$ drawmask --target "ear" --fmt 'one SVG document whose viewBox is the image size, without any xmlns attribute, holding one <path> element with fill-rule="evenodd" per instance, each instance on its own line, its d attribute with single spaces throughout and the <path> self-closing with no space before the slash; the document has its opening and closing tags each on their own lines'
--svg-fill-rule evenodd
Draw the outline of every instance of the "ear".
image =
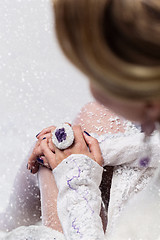
<svg viewBox="0 0 160 240">
<path fill-rule="evenodd" d="M 152 101 L 148 102 L 146 102 L 144 112 L 145 116 L 143 117 L 145 117 L 145 121 L 141 124 L 142 132 L 144 132 L 146 136 L 150 136 L 153 131 L 155 130 L 156 126 L 156 122 L 159 121 L 160 117 L 160 103 Z"/>
<path fill-rule="evenodd" d="M 160 101 L 148 101 L 147 103 L 146 101 L 145 108 L 146 119 L 150 121 L 155 122 L 159 120 L 160 118 Z"/>
</svg>

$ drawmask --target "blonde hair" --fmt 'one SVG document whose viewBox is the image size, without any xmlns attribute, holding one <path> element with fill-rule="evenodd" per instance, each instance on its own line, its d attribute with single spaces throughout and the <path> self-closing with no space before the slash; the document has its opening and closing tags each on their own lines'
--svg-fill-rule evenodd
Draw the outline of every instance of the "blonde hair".
<svg viewBox="0 0 160 240">
<path fill-rule="evenodd" d="M 63 51 L 73 64 L 77 66 L 81 71 L 85 73 L 94 84 L 104 92 L 117 98 L 146 101 L 152 99 L 160 98 L 160 0 L 69 0 L 55 0 L 54 5 L 57 36 Z"/>
</svg>

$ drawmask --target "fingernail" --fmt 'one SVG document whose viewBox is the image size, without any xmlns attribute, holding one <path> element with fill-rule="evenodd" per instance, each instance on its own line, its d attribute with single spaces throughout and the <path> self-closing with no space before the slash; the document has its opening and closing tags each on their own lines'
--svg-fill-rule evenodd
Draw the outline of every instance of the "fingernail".
<svg viewBox="0 0 160 240">
<path fill-rule="evenodd" d="M 89 136 L 91 136 L 88 132 L 84 131 L 85 134 Z"/>
<path fill-rule="evenodd" d="M 45 137 L 41 140 L 45 140 L 47 138 Z"/>
<path fill-rule="evenodd" d="M 64 123 L 68 124 L 71 128 L 72 125 L 70 123 L 66 122 Z"/>
<path fill-rule="evenodd" d="M 36 135 L 36 138 L 39 136 L 40 132 Z"/>
<path fill-rule="evenodd" d="M 40 163 L 44 164 L 44 162 L 41 158 L 37 158 L 37 161 Z"/>
<path fill-rule="evenodd" d="M 30 171 L 32 174 L 32 169 Z"/>
<path fill-rule="evenodd" d="M 28 163 L 26 166 L 27 170 L 28 168 Z"/>
</svg>

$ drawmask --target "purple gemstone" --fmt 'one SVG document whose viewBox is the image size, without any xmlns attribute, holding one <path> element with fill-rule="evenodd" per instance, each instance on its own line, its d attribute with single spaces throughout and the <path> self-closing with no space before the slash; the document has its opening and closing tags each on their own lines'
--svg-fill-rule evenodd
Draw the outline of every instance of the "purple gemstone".
<svg viewBox="0 0 160 240">
<path fill-rule="evenodd" d="M 65 139 L 66 141 L 67 134 L 65 133 L 65 129 L 63 128 L 59 129 L 55 132 L 55 135 L 59 143 L 64 141 Z"/>
<path fill-rule="evenodd" d="M 147 167 L 149 165 L 150 159 L 149 157 L 145 157 L 141 159 L 140 162 L 140 166 L 143 167 Z"/>
</svg>

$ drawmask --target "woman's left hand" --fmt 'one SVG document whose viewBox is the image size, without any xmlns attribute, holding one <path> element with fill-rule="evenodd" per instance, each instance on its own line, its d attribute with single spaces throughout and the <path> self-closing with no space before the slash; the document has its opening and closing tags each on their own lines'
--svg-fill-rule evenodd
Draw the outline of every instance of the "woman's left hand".
<svg viewBox="0 0 160 240">
<path fill-rule="evenodd" d="M 41 131 L 36 137 L 37 137 L 37 141 L 31 154 L 28 160 L 28 162 L 27 166 L 28 170 L 31 170 L 31 174 L 32 173 L 34 174 L 38 172 L 39 168 L 39 164 L 44 166 L 48 168 L 50 168 L 49 164 L 44 155 L 41 146 L 41 142 L 45 139 L 47 139 L 47 142 L 49 147 L 51 151 L 54 151 L 54 147 L 52 141 L 52 131 L 54 131 L 56 127 L 55 126 L 51 126 L 51 127 L 46 128 Z"/>
<path fill-rule="evenodd" d="M 43 156 L 43 160 L 44 164 L 47 164 L 53 169 L 59 165 L 63 160 L 72 154 L 82 154 L 86 155 L 96 161 L 101 167 L 103 163 L 103 160 L 101 152 L 98 141 L 94 138 L 90 136 L 83 132 L 82 131 L 80 126 L 73 126 L 74 135 L 75 139 L 73 145 L 68 148 L 64 150 L 61 150 L 56 147 L 53 143 L 46 138 L 42 140 L 36 148 L 36 154 L 39 154 L 39 156 Z M 30 158 L 28 163 L 29 165 L 31 161 L 32 163 L 32 158 Z M 52 145 L 52 151 L 51 148 L 51 143 Z"/>
</svg>

